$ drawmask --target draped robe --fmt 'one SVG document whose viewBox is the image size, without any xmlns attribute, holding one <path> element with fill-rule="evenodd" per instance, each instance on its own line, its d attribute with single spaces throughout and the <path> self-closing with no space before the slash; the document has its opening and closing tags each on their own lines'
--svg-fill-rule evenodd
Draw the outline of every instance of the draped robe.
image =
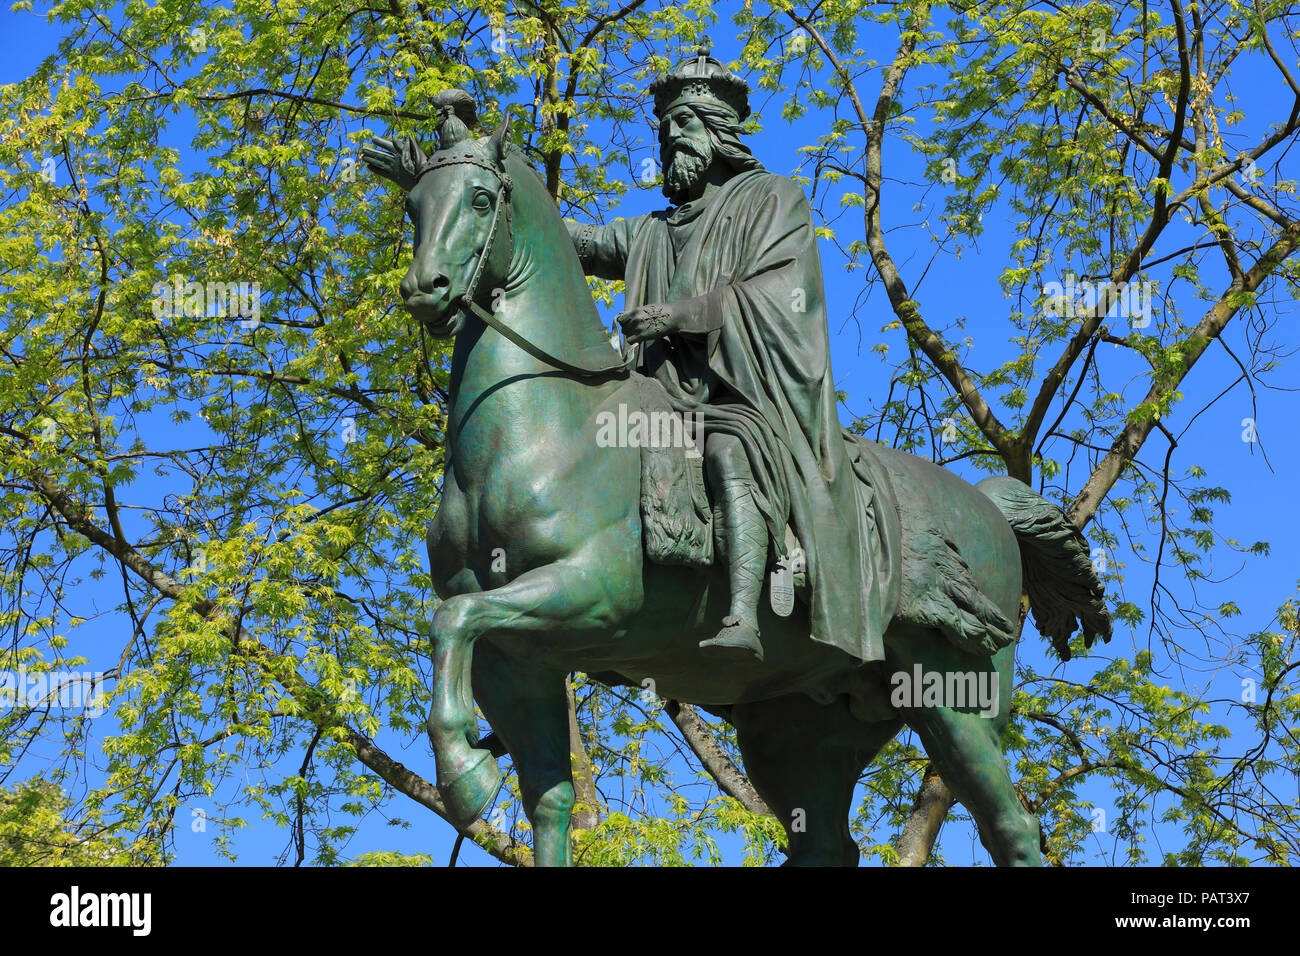
<svg viewBox="0 0 1300 956">
<path fill-rule="evenodd" d="M 810 593 L 811 639 L 837 647 L 862 661 L 883 659 L 883 631 L 894 602 L 887 593 L 888 562 L 878 562 L 881 532 L 868 509 L 873 490 L 854 478 L 858 445 L 839 425 L 832 377 L 822 275 L 810 207 L 799 183 L 757 168 L 734 175 L 711 194 L 673 209 L 590 228 L 579 249 L 586 274 L 625 281 L 625 309 L 663 302 L 721 317 L 721 327 L 704 335 L 676 333 L 640 344 L 639 370 L 659 380 L 677 412 L 701 414 L 706 438 L 712 431 L 733 435 L 742 441 L 756 483 L 755 496 L 777 556 L 785 555 L 787 523 L 805 552 Z M 867 463 L 857 461 L 856 468 L 875 474 Z"/>
</svg>

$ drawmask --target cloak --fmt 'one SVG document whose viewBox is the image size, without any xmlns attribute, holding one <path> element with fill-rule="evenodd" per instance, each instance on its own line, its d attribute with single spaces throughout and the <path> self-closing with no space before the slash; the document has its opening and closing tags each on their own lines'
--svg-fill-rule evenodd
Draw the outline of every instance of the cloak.
<svg viewBox="0 0 1300 956">
<path fill-rule="evenodd" d="M 787 177 L 756 169 L 738 173 L 709 195 L 676 208 L 582 229 L 579 251 L 586 274 L 625 281 L 625 309 L 664 302 L 722 317 L 721 327 L 704 335 L 677 333 L 640 344 L 639 371 L 660 381 L 676 411 L 700 414 L 706 436 L 715 431 L 741 438 L 757 485 L 754 498 L 765 519 L 775 554 L 785 555 L 787 523 L 806 554 L 812 639 L 838 648 L 863 661 L 883 659 L 883 633 L 896 603 L 888 559 L 881 559 L 883 529 L 870 508 L 874 491 L 878 506 L 893 498 L 879 473 L 838 421 L 831 368 L 823 282 L 811 211 L 801 186 Z"/>
</svg>

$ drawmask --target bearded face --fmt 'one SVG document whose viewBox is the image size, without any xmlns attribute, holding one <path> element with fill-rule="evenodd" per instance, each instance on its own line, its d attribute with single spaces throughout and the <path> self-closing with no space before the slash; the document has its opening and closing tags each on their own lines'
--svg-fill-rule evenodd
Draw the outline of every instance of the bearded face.
<svg viewBox="0 0 1300 956">
<path fill-rule="evenodd" d="M 685 201 L 690 192 L 713 164 L 714 151 L 707 129 L 697 120 L 679 126 L 675 122 L 663 140 L 664 193 L 673 203 L 678 204 Z"/>
</svg>

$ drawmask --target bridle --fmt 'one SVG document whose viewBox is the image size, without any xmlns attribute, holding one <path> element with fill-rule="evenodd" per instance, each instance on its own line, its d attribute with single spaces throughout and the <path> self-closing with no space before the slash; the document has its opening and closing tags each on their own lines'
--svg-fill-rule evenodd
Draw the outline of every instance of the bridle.
<svg viewBox="0 0 1300 956">
<path fill-rule="evenodd" d="M 506 325 L 477 301 L 478 286 L 485 265 L 491 258 L 504 217 L 506 234 L 511 235 L 512 204 L 510 198 L 514 181 L 505 171 L 479 159 L 466 149 L 450 156 L 435 156 L 427 160 L 415 178 L 415 183 L 430 170 L 450 165 L 471 165 L 488 172 L 496 178 L 498 183 L 493 215 L 486 240 L 466 289 L 452 304 L 466 309 L 495 331 L 533 357 L 559 370 L 582 378 L 598 378 L 619 374 L 629 369 L 635 363 L 639 350 L 635 349 L 619 363 L 594 369 L 571 364 L 542 349 Z"/>
</svg>

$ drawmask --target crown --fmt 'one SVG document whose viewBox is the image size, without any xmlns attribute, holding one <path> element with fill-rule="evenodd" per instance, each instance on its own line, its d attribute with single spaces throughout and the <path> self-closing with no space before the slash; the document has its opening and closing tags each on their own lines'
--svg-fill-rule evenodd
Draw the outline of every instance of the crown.
<svg viewBox="0 0 1300 956">
<path fill-rule="evenodd" d="M 699 46 L 695 55 L 681 61 L 673 72 L 659 76 L 651 84 L 649 90 L 654 99 L 656 115 L 662 118 L 669 108 L 683 102 L 705 101 L 724 106 L 736 114 L 737 122 L 743 122 L 750 113 L 748 101 L 749 86 L 742 78 L 730 72 L 716 59 L 709 55 L 707 41 Z"/>
</svg>

